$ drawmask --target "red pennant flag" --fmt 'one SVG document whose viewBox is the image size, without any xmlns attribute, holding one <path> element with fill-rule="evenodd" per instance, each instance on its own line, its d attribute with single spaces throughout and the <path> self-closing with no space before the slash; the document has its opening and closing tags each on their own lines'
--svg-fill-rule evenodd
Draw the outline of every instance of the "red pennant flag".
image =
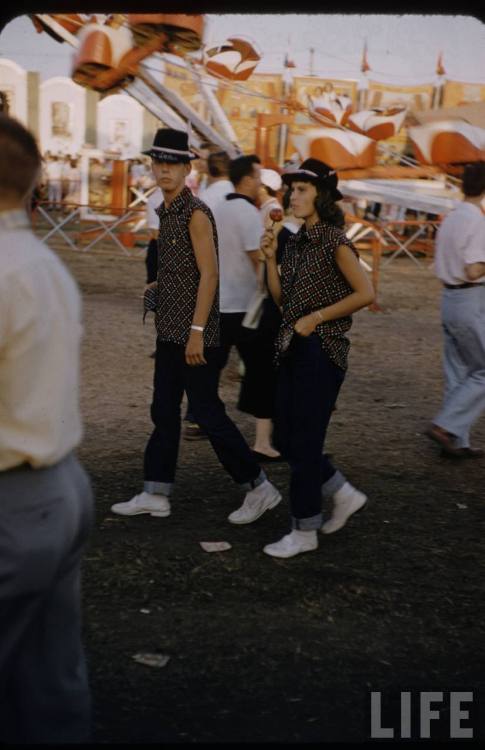
<svg viewBox="0 0 485 750">
<path fill-rule="evenodd" d="M 441 76 L 446 74 L 445 67 L 444 69 L 443 62 L 443 55 L 441 51 L 440 53 L 437 61 L 436 70 L 436 74 Z"/>
<path fill-rule="evenodd" d="M 363 52 L 361 64 L 361 73 L 365 73 L 371 70 L 367 57 L 367 42 L 365 42 Z"/>
</svg>

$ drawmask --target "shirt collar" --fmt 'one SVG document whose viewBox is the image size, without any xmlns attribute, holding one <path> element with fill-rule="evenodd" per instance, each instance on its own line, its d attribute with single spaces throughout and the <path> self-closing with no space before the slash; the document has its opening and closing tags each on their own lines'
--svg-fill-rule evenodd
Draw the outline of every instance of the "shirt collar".
<svg viewBox="0 0 485 750">
<path fill-rule="evenodd" d="M 14 210 L 0 211 L 0 229 L 5 230 L 18 229 L 31 228 L 31 224 L 26 211 L 22 209 L 16 209 Z"/>
<path fill-rule="evenodd" d="M 252 199 L 245 195 L 234 192 L 235 193 L 230 193 L 226 196 L 226 200 L 232 200 L 236 199 L 241 198 L 247 201 L 252 205 L 255 206 L 255 201 L 252 200 Z"/>
<path fill-rule="evenodd" d="M 167 208 L 164 201 L 156 210 L 156 212 L 160 217 L 162 214 L 173 213 L 177 213 L 181 211 L 186 205 L 188 202 L 188 200 L 193 196 L 191 191 L 186 185 Z"/>
<path fill-rule="evenodd" d="M 321 238 L 325 228 L 325 225 L 319 221 L 314 224 L 308 229 L 306 227 L 303 223 L 296 234 L 296 237 L 300 240 L 307 240 L 312 241 L 317 240 Z"/>
</svg>

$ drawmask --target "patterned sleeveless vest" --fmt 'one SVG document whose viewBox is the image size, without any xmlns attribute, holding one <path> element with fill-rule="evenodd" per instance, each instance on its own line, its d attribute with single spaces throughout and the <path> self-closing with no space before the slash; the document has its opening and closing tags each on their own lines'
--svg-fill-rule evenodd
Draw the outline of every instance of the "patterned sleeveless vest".
<svg viewBox="0 0 485 750">
<path fill-rule="evenodd" d="M 194 197 L 186 186 L 167 208 L 163 202 L 157 210 L 160 221 L 158 244 L 158 301 L 155 317 L 155 322 L 158 339 L 186 346 L 189 336 L 195 308 L 200 276 L 189 231 L 189 223 L 194 210 L 198 209 L 207 215 L 211 223 L 216 253 L 218 253 L 218 245 L 216 225 L 212 213 L 206 204 Z M 205 347 L 219 346 L 219 286 L 203 333 Z"/>
</svg>

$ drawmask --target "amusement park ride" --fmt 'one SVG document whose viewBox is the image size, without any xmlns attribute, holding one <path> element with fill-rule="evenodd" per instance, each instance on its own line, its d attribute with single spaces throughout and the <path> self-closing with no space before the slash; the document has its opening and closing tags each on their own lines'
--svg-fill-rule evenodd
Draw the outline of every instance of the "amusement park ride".
<svg viewBox="0 0 485 750">
<path fill-rule="evenodd" d="M 205 140 L 214 143 L 233 158 L 242 152 L 234 128 L 214 93 L 211 77 L 236 83 L 249 79 L 262 56 L 249 41 L 233 36 L 220 46 L 207 50 L 203 45 L 204 15 L 156 13 L 100 16 L 40 14 L 30 16 L 36 29 L 47 33 L 58 42 L 66 42 L 74 48 L 72 78 L 77 84 L 102 92 L 125 91 L 167 126 L 189 130 L 191 147 L 197 150 Z M 370 109 L 353 113 L 349 102 L 328 90 L 322 90 L 322 96 L 304 106 L 289 94 L 281 103 L 281 114 L 259 114 L 257 120 L 256 149 L 265 166 L 282 168 L 286 146 L 280 144 L 278 165 L 268 157 L 269 128 L 279 127 L 281 136 L 287 138 L 289 134 L 300 159 L 315 156 L 338 170 L 344 196 L 351 200 L 365 199 L 438 215 L 448 211 L 460 196 L 453 175 L 459 174 L 462 163 L 485 158 L 485 129 L 458 114 L 448 116 L 435 110 L 429 121 L 420 121 L 403 106 Z M 208 117 L 204 119 L 176 92 L 165 84 L 147 63 L 152 54 L 164 59 L 166 55 L 175 55 L 182 59 L 207 106 Z M 405 123 L 417 158 L 401 157 L 400 166 L 376 166 L 378 151 L 390 150 L 384 141 L 397 133 Z M 292 132 L 295 114 L 303 109 L 315 124 L 302 133 Z M 369 227 L 355 221 L 354 234 L 370 232 Z"/>
</svg>

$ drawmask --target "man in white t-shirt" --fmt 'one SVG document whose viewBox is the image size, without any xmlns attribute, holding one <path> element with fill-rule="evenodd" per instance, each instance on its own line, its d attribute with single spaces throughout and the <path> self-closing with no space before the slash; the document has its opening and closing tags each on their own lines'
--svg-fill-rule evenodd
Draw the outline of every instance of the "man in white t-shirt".
<svg viewBox="0 0 485 750">
<path fill-rule="evenodd" d="M 81 636 L 80 566 L 93 518 L 93 505 L 89 479 L 74 454 L 83 434 L 79 410 L 79 359 L 81 334 L 81 301 L 77 286 L 57 256 L 33 234 L 25 206 L 40 171 L 40 155 L 34 137 L 17 121 L 0 114 L 0 634 L 0 742 L 11 744 L 57 744 L 86 743 L 90 740 L 91 719 L 90 696 Z"/>
<path fill-rule="evenodd" d="M 56 156 L 52 156 L 50 160 L 46 163 L 45 170 L 47 181 L 48 200 L 51 208 L 60 208 L 62 197 L 62 187 L 63 165 L 61 160 Z"/>
<path fill-rule="evenodd" d="M 456 458 L 483 458 L 484 450 L 470 448 L 470 429 L 485 409 L 485 166 L 483 161 L 465 166 L 463 178 L 464 201 L 447 215 L 437 232 L 435 256 L 435 272 L 444 285 L 441 311 L 444 336 L 444 361 L 445 391 L 443 405 L 425 434 L 440 445 L 444 454 Z"/>
<path fill-rule="evenodd" d="M 207 187 L 199 191 L 198 197 L 214 212 L 216 205 L 230 193 L 234 189 L 229 177 L 229 167 L 230 159 L 225 151 L 210 153 L 207 160 L 207 166 L 209 175 Z"/>
<path fill-rule="evenodd" d="M 259 255 L 260 240 L 264 229 L 260 212 L 256 206 L 261 185 L 261 170 L 259 158 L 255 155 L 239 157 L 230 162 L 229 175 L 235 190 L 215 206 L 214 213 L 219 242 L 221 355 L 221 369 L 226 365 L 232 345 L 236 347 L 247 371 L 251 370 L 251 384 L 255 379 L 255 332 L 243 327 L 242 323 L 252 299 L 260 284 L 259 275 L 262 271 Z M 253 451 L 257 451 L 258 460 L 275 460 L 281 456 L 271 445 L 271 422 L 272 404 L 267 404 L 268 414 L 256 412 L 254 405 L 257 399 L 253 387 L 246 384 L 244 410 L 256 416 L 256 431 Z"/>
<path fill-rule="evenodd" d="M 219 244 L 221 336 L 225 349 L 236 342 L 241 324 L 258 284 L 259 250 L 263 227 L 259 211 L 256 204 L 261 183 L 260 174 L 260 160 L 256 155 L 240 156 L 230 162 L 230 175 L 233 191 L 217 204 L 213 212 L 217 228 Z"/>
</svg>

